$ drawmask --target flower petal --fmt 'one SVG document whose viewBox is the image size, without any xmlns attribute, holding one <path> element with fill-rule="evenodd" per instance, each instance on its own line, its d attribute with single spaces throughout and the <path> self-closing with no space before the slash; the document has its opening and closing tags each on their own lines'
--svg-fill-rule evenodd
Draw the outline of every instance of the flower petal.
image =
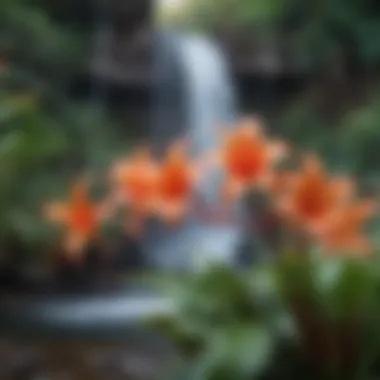
<svg viewBox="0 0 380 380">
<path fill-rule="evenodd" d="M 55 223 L 64 223 L 68 221 L 69 213 L 69 209 L 66 203 L 60 202 L 55 202 L 48 204 L 43 207 L 43 215 L 49 220 Z"/>
<path fill-rule="evenodd" d="M 271 159 L 272 160 L 276 162 L 285 158 L 290 151 L 290 149 L 289 145 L 282 141 L 273 141 L 268 144 L 269 155 Z"/>
<path fill-rule="evenodd" d="M 203 167 L 202 167 L 194 164 L 190 166 L 190 175 L 191 183 L 195 185 L 196 186 L 205 179 L 206 172 L 205 171 Z"/>
<path fill-rule="evenodd" d="M 122 181 L 126 174 L 129 170 L 129 161 L 126 159 L 121 159 L 114 163 L 110 171 L 110 178 L 111 182 L 115 184 L 119 184 Z"/>
<path fill-rule="evenodd" d="M 323 241 L 322 245 L 325 252 L 330 255 L 341 254 L 345 254 L 349 253 L 355 256 L 367 256 L 373 254 L 373 248 L 368 238 L 362 234 L 358 233 L 348 237 L 345 239 L 334 239 Z"/>
<path fill-rule="evenodd" d="M 188 210 L 188 204 L 185 202 L 173 202 L 169 203 L 167 202 L 165 203 L 161 203 L 157 208 L 157 214 L 159 218 L 163 220 L 167 224 L 173 226 L 178 226 L 184 219 Z"/>
<path fill-rule="evenodd" d="M 110 219 L 117 209 L 120 204 L 119 199 L 115 196 L 111 195 L 96 207 L 97 220 L 101 221 Z"/>
<path fill-rule="evenodd" d="M 355 194 L 356 188 L 357 187 L 355 181 L 351 179 L 347 178 L 333 178 L 330 182 L 331 190 L 335 199 L 340 202 L 344 204 L 347 204 L 347 202 L 353 199 Z"/>
<path fill-rule="evenodd" d="M 374 215 L 378 209 L 378 203 L 375 201 L 371 200 L 367 200 L 365 201 L 361 201 L 354 205 L 350 211 L 349 215 L 352 219 L 358 223 L 362 223 L 367 221 L 369 219 L 374 216 Z"/>
<path fill-rule="evenodd" d="M 304 156 L 303 162 L 303 166 L 305 175 L 310 174 L 317 174 L 323 177 L 325 177 L 325 172 L 324 167 L 320 159 L 314 154 L 306 154 L 308 155 Z"/>
<path fill-rule="evenodd" d="M 287 172 L 277 172 L 272 168 L 268 170 L 260 181 L 262 187 L 266 189 L 271 195 L 277 197 L 281 197 L 289 194 L 289 192 L 293 190 L 296 184 L 298 177 L 297 173 Z"/>
<path fill-rule="evenodd" d="M 247 116 L 242 118 L 238 121 L 237 128 L 238 129 L 252 132 L 255 136 L 262 135 L 263 133 L 263 122 L 258 116 L 254 115 L 252 116 Z"/>
<path fill-rule="evenodd" d="M 315 220 L 306 221 L 305 225 L 309 233 L 313 236 L 318 238 L 322 238 L 327 235 L 331 233 L 331 227 L 336 225 L 336 223 L 341 223 L 342 214 L 341 210 L 332 210 L 330 213 L 326 214 L 323 218 L 319 218 Z"/>
<path fill-rule="evenodd" d="M 72 233 L 68 233 L 64 239 L 63 244 L 66 254 L 67 258 L 72 262 L 79 263 L 83 260 L 84 256 L 84 250 L 88 242 L 88 240 L 84 235 L 80 235 Z"/>
</svg>

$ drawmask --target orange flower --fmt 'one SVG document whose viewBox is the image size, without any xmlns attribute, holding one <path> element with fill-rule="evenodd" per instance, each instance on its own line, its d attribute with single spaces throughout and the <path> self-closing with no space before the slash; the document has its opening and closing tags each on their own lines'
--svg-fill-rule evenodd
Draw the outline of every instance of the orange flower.
<svg viewBox="0 0 380 380">
<path fill-rule="evenodd" d="M 148 149 L 137 149 L 129 159 L 120 162 L 116 164 L 112 173 L 112 179 L 116 187 L 117 196 L 118 200 L 128 204 L 130 210 L 133 214 L 144 215 L 149 215 L 152 211 L 157 193 L 158 177 L 158 167 Z"/>
<path fill-rule="evenodd" d="M 264 134 L 260 127 L 258 122 L 254 120 L 244 120 L 234 132 L 225 133 L 223 146 L 220 159 L 227 176 L 227 180 L 224 191 L 225 198 L 230 199 L 240 195 L 247 187 L 254 185 L 266 185 L 272 175 L 274 166 L 277 160 L 284 156 L 287 150 L 284 143 L 275 141 L 270 141 Z"/>
<path fill-rule="evenodd" d="M 49 204 L 44 207 L 44 215 L 51 221 L 62 224 L 66 227 L 67 233 L 64 242 L 68 254 L 74 259 L 79 259 L 82 253 L 84 248 L 88 242 L 96 237 L 100 221 L 104 211 L 103 207 L 94 205 L 89 198 L 85 181 L 78 181 L 73 186 L 71 190 L 71 198 L 67 203 L 61 202 L 56 202 Z"/>
<path fill-rule="evenodd" d="M 315 156 L 308 156 L 305 160 L 302 170 L 297 173 L 293 173 L 282 180 L 289 181 L 283 185 L 283 193 L 277 194 L 278 198 L 278 204 L 280 211 L 293 221 L 305 227 L 307 231 L 313 233 L 324 227 L 325 224 L 353 198 L 355 186 L 353 182 L 347 178 L 330 178 L 325 171 L 321 162 Z"/>
<path fill-rule="evenodd" d="M 377 208 L 375 203 L 371 201 L 362 201 L 349 206 L 342 210 L 329 224 L 324 226 L 324 229 L 319 232 L 319 240 L 322 246 L 327 253 L 338 253 L 345 252 L 357 254 L 368 254 L 372 253 L 372 248 L 369 240 L 364 234 L 362 230 L 365 224 L 374 214 Z"/>
<path fill-rule="evenodd" d="M 194 188 L 197 182 L 200 177 L 200 173 L 195 164 L 191 161 L 187 151 L 187 146 L 186 142 L 180 141 L 170 147 L 160 169 L 158 184 L 157 204 L 156 205 L 158 215 L 166 221 L 170 223 L 175 223 L 181 220 L 185 214 Z"/>
</svg>

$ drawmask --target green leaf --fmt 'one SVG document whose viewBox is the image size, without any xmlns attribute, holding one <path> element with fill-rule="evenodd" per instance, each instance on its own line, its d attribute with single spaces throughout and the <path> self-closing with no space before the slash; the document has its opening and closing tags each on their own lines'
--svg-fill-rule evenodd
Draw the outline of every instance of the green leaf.
<svg viewBox="0 0 380 380">
<path fill-rule="evenodd" d="M 248 326 L 237 325 L 218 330 L 212 336 L 207 348 L 206 357 L 213 358 L 215 367 L 221 366 L 230 370 L 231 372 L 236 374 L 238 378 L 243 377 L 250 378 L 259 374 L 271 359 L 271 355 L 274 348 L 274 339 L 272 334 L 265 327 L 258 325 L 246 325 Z"/>
<path fill-rule="evenodd" d="M 300 297 L 313 298 L 315 295 L 315 287 L 313 275 L 312 259 L 308 252 L 288 252 L 290 253 L 285 253 L 276 261 L 276 279 L 278 288 L 284 300 L 288 301 L 294 297 Z"/>
<path fill-rule="evenodd" d="M 365 313 L 369 311 L 374 300 L 375 282 L 370 269 L 368 262 L 355 260 L 348 260 L 343 263 L 343 267 L 333 293 L 333 298 L 338 310 L 339 316 L 347 316 L 354 312 L 358 312 Z"/>
<path fill-rule="evenodd" d="M 255 266 L 249 273 L 246 280 L 250 289 L 253 305 L 254 303 L 255 308 L 260 315 L 270 313 L 275 314 L 281 310 L 282 310 L 281 297 L 281 292 L 278 285 L 276 269 L 277 269 L 273 262 L 268 263 Z"/>
<path fill-rule="evenodd" d="M 361 57 L 363 61 L 372 66 L 374 66 L 380 62 L 380 43 L 379 39 L 372 37 L 379 35 L 380 31 L 380 21 L 376 18 L 377 19 L 372 18 L 372 19 L 367 18 L 356 22 L 353 27 L 356 33 L 359 51 Z"/>
<path fill-rule="evenodd" d="M 171 341 L 179 351 L 187 357 L 192 357 L 204 347 L 205 334 L 200 334 L 199 331 L 195 331 L 188 328 L 183 319 L 172 317 L 157 317 L 145 322 L 147 326 L 165 335 L 165 337 Z"/>
<path fill-rule="evenodd" d="M 192 321 L 193 324 L 203 329 L 211 324 L 216 326 L 227 323 L 232 323 L 237 320 L 248 319 L 255 315 L 255 310 L 249 285 L 242 275 L 232 268 L 221 266 L 216 267 L 211 267 L 205 272 L 198 273 L 184 281 L 179 281 L 173 288 L 177 306 L 180 314 L 184 320 Z"/>
<path fill-rule="evenodd" d="M 340 320 L 355 312 L 369 310 L 374 301 L 375 283 L 375 279 L 370 265 L 367 261 L 360 259 L 356 260 L 348 257 L 329 258 L 321 257 L 315 257 L 307 260 L 293 258 L 285 261 L 280 268 L 280 275 L 281 283 L 286 299 L 290 300 L 302 297 L 310 306 L 315 307 L 325 316 Z"/>
</svg>

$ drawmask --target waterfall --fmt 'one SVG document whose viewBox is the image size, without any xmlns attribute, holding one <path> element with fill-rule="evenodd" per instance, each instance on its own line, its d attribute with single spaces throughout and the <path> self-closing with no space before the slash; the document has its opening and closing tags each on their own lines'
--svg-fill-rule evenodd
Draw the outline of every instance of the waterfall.
<svg viewBox="0 0 380 380">
<path fill-rule="evenodd" d="M 177 137 L 188 136 L 194 157 L 207 153 L 214 147 L 220 145 L 220 135 L 217 128 L 221 126 L 230 127 L 234 125 L 236 114 L 236 99 L 225 59 L 217 45 L 210 40 L 198 35 L 182 35 L 178 33 L 163 33 L 157 43 L 157 90 L 153 100 L 152 141 L 160 152 Z M 232 263 L 244 236 L 244 217 L 241 205 L 227 206 L 220 201 L 221 173 L 214 170 L 207 175 L 194 197 L 190 215 L 184 224 L 178 229 L 173 230 L 162 225 L 155 225 L 150 227 L 145 243 L 149 258 L 155 266 L 174 269 L 188 269 L 203 264 L 204 260 L 217 260 Z M 212 215 L 211 219 L 204 215 Z"/>
</svg>

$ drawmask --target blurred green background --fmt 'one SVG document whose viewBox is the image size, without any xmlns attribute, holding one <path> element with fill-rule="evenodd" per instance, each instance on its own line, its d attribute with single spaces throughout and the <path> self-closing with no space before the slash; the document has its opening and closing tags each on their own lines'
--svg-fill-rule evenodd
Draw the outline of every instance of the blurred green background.
<svg viewBox="0 0 380 380">
<path fill-rule="evenodd" d="M 25 245 L 30 256 L 44 255 L 55 241 L 51 234 L 56 231 L 41 219 L 41 205 L 48 200 L 67 197 L 70 181 L 82 172 L 100 175 L 114 157 L 126 152 L 132 141 L 141 134 L 141 120 L 145 115 L 146 108 L 115 101 L 111 111 L 105 103 L 102 80 L 91 75 L 91 63 L 97 51 L 98 39 L 96 25 L 98 21 L 95 5 L 87 2 L 65 1 L 53 4 L 49 1 L 5 0 L 0 3 L 0 213 L 0 252 L 7 254 L 16 241 Z"/>
<path fill-rule="evenodd" d="M 3 0 L 0 5 L 0 245 L 3 253 L 12 238 L 27 244 L 29 251 L 43 254 L 49 247 L 53 230 L 42 221 L 39 210 L 45 200 L 66 195 L 69 180 L 79 172 L 88 171 L 101 175 L 108 163 L 146 133 L 148 126 L 148 103 L 146 99 L 136 100 L 145 89 L 143 83 L 149 83 L 149 68 L 136 83 L 90 75 L 92 62 L 101 49 L 97 48 L 97 34 L 102 28 L 101 8 L 94 2 L 77 3 L 71 0 L 55 3 L 45 0 Z M 199 30 L 216 37 L 226 48 L 240 93 L 244 111 L 260 113 L 268 119 L 273 131 L 287 138 L 301 148 L 317 150 L 333 168 L 348 170 L 362 179 L 368 192 L 378 191 L 380 163 L 380 127 L 380 3 L 375 0 L 331 0 L 327 2 L 292 0 L 198 0 L 187 4 L 184 11 L 173 14 L 159 14 L 163 23 Z M 111 34 L 123 37 L 126 50 L 133 44 L 125 43 L 136 31 L 150 28 L 141 22 L 141 13 L 129 9 L 129 21 L 115 20 Z M 265 52 L 284 64 L 275 70 L 264 64 L 258 65 Z M 104 98 L 107 81 L 119 89 L 109 101 Z M 111 1 L 111 7 L 123 7 L 128 1 Z M 152 15 L 146 15 L 145 23 L 151 23 Z M 130 27 L 134 18 L 139 27 Z M 146 8 L 147 1 L 138 2 Z"/>
</svg>

